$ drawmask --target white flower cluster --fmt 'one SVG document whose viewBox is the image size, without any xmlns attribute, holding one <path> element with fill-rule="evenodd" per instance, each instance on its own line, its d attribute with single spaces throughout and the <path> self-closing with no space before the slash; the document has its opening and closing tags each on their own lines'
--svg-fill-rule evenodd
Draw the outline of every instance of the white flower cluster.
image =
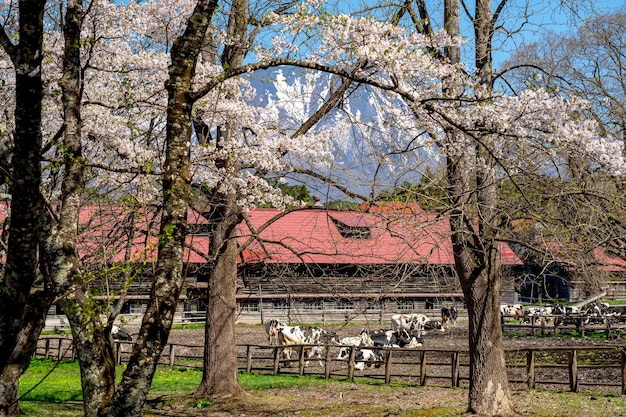
<svg viewBox="0 0 626 417">
<path fill-rule="evenodd" d="M 304 134 L 294 135 L 306 120 L 316 112 L 336 87 L 337 79 L 309 69 L 288 81 L 285 74 L 277 70 L 272 92 L 262 97 L 245 77 L 226 80 L 195 104 L 194 115 L 203 119 L 212 140 L 202 144 L 195 138 L 189 143 L 194 165 L 193 180 L 237 194 L 241 205 L 247 207 L 269 202 L 277 206 L 292 204 L 267 180 L 302 169 L 328 173 L 333 167 L 333 157 L 352 137 L 361 141 L 363 159 L 370 157 L 377 170 L 383 164 L 406 169 L 409 159 L 403 155 L 413 151 L 434 158 L 464 155 L 472 146 L 487 146 L 500 165 L 512 172 L 559 164 L 564 152 L 578 152 L 600 163 L 617 176 L 626 173 L 620 142 L 599 136 L 596 124 L 587 118 L 586 102 L 551 97 L 544 91 L 528 91 L 518 97 L 496 96 L 473 85 L 470 71 L 443 61 L 433 52 L 462 42 L 440 31 L 428 38 L 387 22 L 324 12 L 322 0 L 303 1 L 291 15 L 266 15 L 264 30 L 277 35 L 269 42 L 258 41 L 248 60 L 298 59 L 332 68 L 335 73 L 354 74 L 355 84 L 340 106 Z M 185 29 L 185 22 L 195 4 L 193 0 L 152 0 L 141 2 L 96 2 L 91 5 L 83 31 L 82 56 L 84 72 L 83 125 L 84 153 L 88 166 L 93 167 L 88 185 L 98 190 L 116 190 L 120 195 L 129 193 L 147 201 L 158 197 L 159 175 L 164 155 L 167 96 L 165 90 L 172 41 Z M 52 25 L 45 36 L 43 73 L 46 81 L 44 140 L 51 141 L 62 126 L 63 112 L 59 83 L 62 70 L 63 38 Z M 0 86 L 0 96 L 9 111 L 0 115 L 0 140 L 9 142 L 12 123 L 10 111 L 15 99 L 11 62 L 0 53 L 0 70 L 4 82 Z M 193 86 L 198 90 L 224 74 L 209 52 L 199 59 Z M 222 44 L 236 41 L 216 30 L 210 40 Z M 52 148 L 47 155 L 51 160 L 58 157 L 59 148 Z M 13 20 L 5 18 L 8 28 Z"/>
</svg>

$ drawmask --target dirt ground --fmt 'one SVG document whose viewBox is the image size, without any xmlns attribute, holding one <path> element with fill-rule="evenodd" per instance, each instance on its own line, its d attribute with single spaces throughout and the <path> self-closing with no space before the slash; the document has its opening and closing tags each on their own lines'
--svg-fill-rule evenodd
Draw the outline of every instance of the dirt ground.
<svg viewBox="0 0 626 417">
<path fill-rule="evenodd" d="M 575 337 L 548 337 L 550 332 L 548 326 L 545 337 L 526 337 L 514 336 L 504 337 L 504 348 L 532 348 L 566 346 L 597 346 L 616 345 L 623 346 L 626 341 L 618 339 L 607 340 L 606 338 L 587 337 L 583 338 Z M 468 349 L 468 333 L 467 322 L 459 321 L 447 332 L 431 331 L 424 335 L 424 348 L 453 349 Z M 263 325 L 237 324 L 237 344 L 267 344 L 267 337 Z M 375 323 L 368 324 L 356 323 L 357 324 L 320 326 L 326 330 L 337 333 L 338 337 L 357 336 L 362 329 L 375 330 L 383 328 L 390 328 L 390 325 Z M 174 343 L 203 344 L 204 329 L 184 329 L 182 330 L 172 330 L 169 341 Z"/>
</svg>

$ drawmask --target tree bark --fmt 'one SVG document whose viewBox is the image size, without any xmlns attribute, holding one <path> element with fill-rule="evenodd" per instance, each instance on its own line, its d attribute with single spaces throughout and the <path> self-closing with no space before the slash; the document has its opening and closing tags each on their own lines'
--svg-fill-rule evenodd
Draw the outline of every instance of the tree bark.
<svg viewBox="0 0 626 417">
<path fill-rule="evenodd" d="M 184 279 L 182 269 L 184 242 L 187 230 L 187 211 L 191 200 L 190 187 L 191 178 L 189 144 L 192 135 L 190 94 L 197 59 L 217 4 L 217 0 L 200 0 L 187 22 L 186 30 L 174 43 L 171 54 L 172 58 L 166 88 L 168 92 L 166 155 L 163 178 L 163 198 L 164 204 L 159 235 L 159 247 L 157 265 L 149 302 L 131 357 L 109 410 L 109 416 L 125 416 L 132 417 L 141 415 L 159 358 L 167 342 Z"/>
<path fill-rule="evenodd" d="M 115 358 L 109 329 L 101 325 L 99 316 L 94 317 L 80 308 L 68 315 L 72 331 L 73 341 L 73 346 L 80 368 L 81 384 L 85 417 L 102 417 L 107 415 L 111 400 L 115 391 Z M 86 299 L 76 303 L 82 307 L 86 304 Z M 64 307 L 70 305 L 71 299 L 63 303 Z M 83 290 L 79 290 L 80 297 L 84 298 Z"/>
<path fill-rule="evenodd" d="M 38 276 L 37 262 L 41 227 L 40 221 L 43 210 L 43 201 L 40 195 L 41 178 L 40 155 L 42 143 L 41 121 L 42 117 L 42 69 L 43 17 L 45 0 L 20 0 L 19 5 L 19 43 L 15 46 L 2 29 L 0 36 L 0 43 L 13 63 L 16 80 L 15 96 L 16 104 L 14 115 L 15 121 L 14 144 L 11 157 L 11 203 L 8 245 L 4 275 L 0 283 L 0 303 L 2 310 L 0 317 L 0 415 L 8 415 L 20 412 L 18 399 L 20 374 L 27 368 L 32 352 L 32 342 L 38 338 L 42 325 L 39 314 L 29 307 L 29 303 L 41 294 L 31 295 L 31 289 Z"/>
<path fill-rule="evenodd" d="M 43 290 L 34 293 L 29 297 L 21 323 L 20 331 L 17 338 L 12 352 L 7 365 L 2 368 L 0 375 L 0 396 L 3 405 L 0 411 L 0 415 L 16 415 L 21 414 L 21 410 L 19 402 L 19 378 L 27 369 L 36 349 L 38 338 L 45 324 L 45 318 L 48 310 L 54 299 L 53 293 L 49 291 Z"/>
<path fill-rule="evenodd" d="M 241 221 L 240 210 L 236 203 L 236 196 L 231 194 L 223 197 L 220 202 L 212 201 L 213 207 L 208 223 L 213 226 L 210 235 L 211 246 L 210 255 L 211 272 L 209 281 L 203 374 L 201 383 L 196 392 L 196 396 L 207 396 L 215 398 L 221 398 L 239 396 L 242 392 L 237 375 L 237 356 L 235 326 L 236 312 L 237 258 L 239 251 L 236 238 L 236 226 Z"/>
</svg>

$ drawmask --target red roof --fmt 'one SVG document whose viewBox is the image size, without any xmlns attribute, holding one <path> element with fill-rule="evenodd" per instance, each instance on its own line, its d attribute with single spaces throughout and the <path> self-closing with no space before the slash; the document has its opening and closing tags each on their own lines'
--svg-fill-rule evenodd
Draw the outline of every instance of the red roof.
<svg viewBox="0 0 626 417">
<path fill-rule="evenodd" d="M 261 261 L 271 263 L 364 264 L 387 264 L 402 263 L 413 264 L 454 265 L 448 220 L 426 212 L 415 205 L 408 207 L 393 203 L 367 206 L 367 211 L 339 211 L 314 208 L 285 212 L 275 209 L 256 209 L 247 213 L 252 227 L 257 230 L 273 217 L 278 216 L 277 220 L 258 233 L 264 243 L 255 240 L 241 253 L 240 262 L 253 263 Z M 159 217 L 154 207 L 131 210 L 121 205 L 87 205 L 82 208 L 79 217 L 79 249 L 81 258 L 86 262 L 122 262 L 128 257 L 133 262 L 155 262 L 158 250 Z M 205 264 L 209 246 L 208 236 L 197 234 L 186 237 L 188 247 L 184 254 L 184 262 Z M 506 244 L 502 244 L 502 263 L 506 265 L 520 265 L 521 261 Z M 207 220 L 195 210 L 188 210 L 189 225 L 206 224 Z M 239 224 L 239 243 L 243 245 L 252 236 L 246 222 Z M 8 207 L 0 207 L 0 216 L 7 214 L 2 211 Z M 132 245 L 128 244 L 134 226 Z"/>
<path fill-rule="evenodd" d="M 366 264 L 392 264 L 396 263 L 413 264 L 453 265 L 454 261 L 448 220 L 422 210 L 411 216 L 404 211 L 399 215 L 392 211 L 380 211 L 376 213 L 346 212 L 318 209 L 307 209 L 284 213 L 274 209 L 256 209 L 248 213 L 252 228 L 257 229 L 273 217 L 284 214 L 273 223 L 258 234 L 263 242 L 255 241 L 242 252 L 243 262 L 250 263 L 262 261 L 268 263 Z M 520 265 L 521 261 L 506 244 L 502 244 L 502 263 L 509 265 Z M 250 229 L 243 223 L 240 227 L 240 245 L 250 236 Z"/>
<path fill-rule="evenodd" d="M 594 258 L 598 263 L 600 265 L 600 269 L 605 271 L 612 272 L 626 272 L 626 260 L 609 256 L 603 248 L 595 248 L 593 251 Z"/>
<path fill-rule="evenodd" d="M 581 262 L 593 262 L 598 270 L 609 272 L 626 272 L 626 260 L 609 256 L 603 248 L 598 247 L 591 250 L 591 260 L 583 253 L 579 255 L 583 258 L 587 258 Z M 565 265 L 566 269 L 575 270 L 580 265 L 581 261 L 577 261 L 572 259 L 577 249 L 580 254 L 580 248 L 578 248 L 574 242 L 567 243 L 553 242 L 546 242 L 545 246 L 552 257 Z"/>
<path fill-rule="evenodd" d="M 80 255 L 82 259 L 92 257 L 95 262 L 124 262 L 127 256 L 130 261 L 137 262 L 152 262 L 156 261 L 158 250 L 158 236 L 160 225 L 160 217 L 154 207 L 146 207 L 132 210 L 120 205 L 89 205 L 81 208 L 79 216 L 80 233 L 79 238 L 79 245 Z M 191 235 L 186 238 L 187 246 L 183 256 L 184 262 L 195 263 L 206 263 L 205 258 L 201 254 L 208 254 L 208 238 L 204 236 Z M 187 215 L 189 224 L 207 224 L 206 219 L 199 213 L 190 209 Z M 129 247 L 129 241 L 132 232 L 132 243 Z"/>
</svg>

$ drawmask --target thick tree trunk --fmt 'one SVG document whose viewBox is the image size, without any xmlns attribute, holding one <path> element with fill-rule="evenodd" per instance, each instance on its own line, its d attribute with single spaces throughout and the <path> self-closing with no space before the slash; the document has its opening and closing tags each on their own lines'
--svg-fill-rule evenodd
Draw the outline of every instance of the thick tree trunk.
<svg viewBox="0 0 626 417">
<path fill-rule="evenodd" d="M 470 376 L 470 384 L 468 398 L 468 412 L 486 416 L 503 416 L 515 414 L 509 390 L 506 366 L 504 358 L 502 330 L 499 319 L 501 276 L 499 242 L 489 239 L 482 239 L 475 234 L 475 230 L 468 229 L 466 219 L 460 212 L 456 212 L 451 218 L 452 239 L 455 257 L 456 269 L 460 279 L 467 307 L 469 320 Z"/>
<path fill-rule="evenodd" d="M 8 245 L 5 270 L 0 287 L 0 304 L 4 312 L 0 315 L 0 370 L 7 365 L 20 329 L 22 317 L 33 284 L 37 276 L 37 253 L 39 242 L 39 216 L 43 209 L 43 200 L 39 197 L 41 181 L 40 153 L 42 144 L 41 121 L 41 105 L 43 89 L 41 75 L 44 0 L 23 1 L 19 1 L 19 45 L 14 47 L 4 33 L 1 40 L 2 45 L 15 66 L 16 82 L 15 95 L 16 99 L 14 144 L 12 158 L 12 178 L 11 191 L 12 195 Z"/>
<path fill-rule="evenodd" d="M 241 219 L 240 209 L 237 205 L 235 193 L 226 195 L 218 192 L 210 202 L 211 210 L 209 217 L 210 236 L 208 301 L 205 334 L 205 347 L 202 380 L 195 395 L 222 398 L 240 395 L 242 391 L 237 378 L 237 358 L 235 326 L 236 310 L 237 266 L 238 248 L 236 238 L 236 227 Z M 249 48 L 247 41 L 248 15 L 248 0 L 235 0 L 231 3 L 227 31 L 228 40 L 220 57 L 223 67 L 236 68 L 242 65 Z M 215 146 L 221 147 L 228 138 L 237 134 L 235 126 L 224 125 L 218 127 L 218 138 Z M 229 160 L 216 161 L 217 167 L 236 173 L 238 168 Z"/>
<path fill-rule="evenodd" d="M 39 336 L 45 324 L 45 318 L 48 310 L 54 299 L 53 293 L 46 291 L 38 291 L 30 296 L 25 311 L 21 324 L 20 331 L 16 340 L 14 348 L 7 364 L 0 373 L 0 416 L 21 414 L 19 402 L 19 378 L 26 370 L 30 364 L 31 358 L 34 354 Z"/>
<path fill-rule="evenodd" d="M 465 296 L 469 319 L 470 379 L 470 385 L 468 397 L 468 411 L 481 415 L 496 415 L 501 416 L 514 414 L 513 408 L 509 391 L 508 380 L 503 350 L 502 330 L 499 318 L 500 294 L 500 273 L 488 267 L 477 271 L 478 275 L 474 281 L 468 286 Z M 499 251 L 492 247 L 492 252 L 499 255 Z"/>
<path fill-rule="evenodd" d="M 70 293 L 71 295 L 62 299 L 60 304 L 66 313 L 71 326 L 73 339 L 73 347 L 80 369 L 82 393 L 85 417 L 102 417 L 107 415 L 109 406 L 115 390 L 115 383 L 116 373 L 112 339 L 108 330 L 100 321 L 100 316 L 94 316 L 95 307 L 91 303 L 83 288 L 78 288 Z"/>
<path fill-rule="evenodd" d="M 237 265 L 238 248 L 236 238 L 236 226 L 240 220 L 239 212 L 234 195 L 224 196 L 221 203 L 215 202 L 209 221 L 214 227 L 211 236 L 211 250 L 210 255 L 212 268 L 209 279 L 207 316 L 205 334 L 205 346 L 202 381 L 196 393 L 197 396 L 207 396 L 217 398 L 231 397 L 240 395 L 242 391 L 237 376 L 237 356 L 235 326 L 236 312 Z"/>
<path fill-rule="evenodd" d="M 470 385 L 468 397 L 468 412 L 486 416 L 515 414 L 512 404 L 504 358 L 502 333 L 499 310 L 500 303 L 501 269 L 499 243 L 497 239 L 497 228 L 500 223 L 497 210 L 497 191 L 493 169 L 495 165 L 489 153 L 483 146 L 489 143 L 489 138 L 483 138 L 479 145 L 464 152 L 449 153 L 447 157 L 447 176 L 451 206 L 450 221 L 456 269 L 462 286 L 469 317 Z M 474 24 L 476 39 L 476 63 L 478 70 L 478 82 L 488 92 L 491 88 L 491 23 L 490 0 L 477 0 L 476 5 L 476 17 Z M 451 36 L 459 36 L 459 0 L 445 0 L 445 28 Z M 463 133 L 451 127 L 446 130 L 450 149 L 456 149 Z M 460 50 L 456 47 L 447 47 L 445 53 L 450 63 L 460 63 Z M 444 82 L 444 90 L 453 100 L 456 93 L 454 86 Z"/>
</svg>

